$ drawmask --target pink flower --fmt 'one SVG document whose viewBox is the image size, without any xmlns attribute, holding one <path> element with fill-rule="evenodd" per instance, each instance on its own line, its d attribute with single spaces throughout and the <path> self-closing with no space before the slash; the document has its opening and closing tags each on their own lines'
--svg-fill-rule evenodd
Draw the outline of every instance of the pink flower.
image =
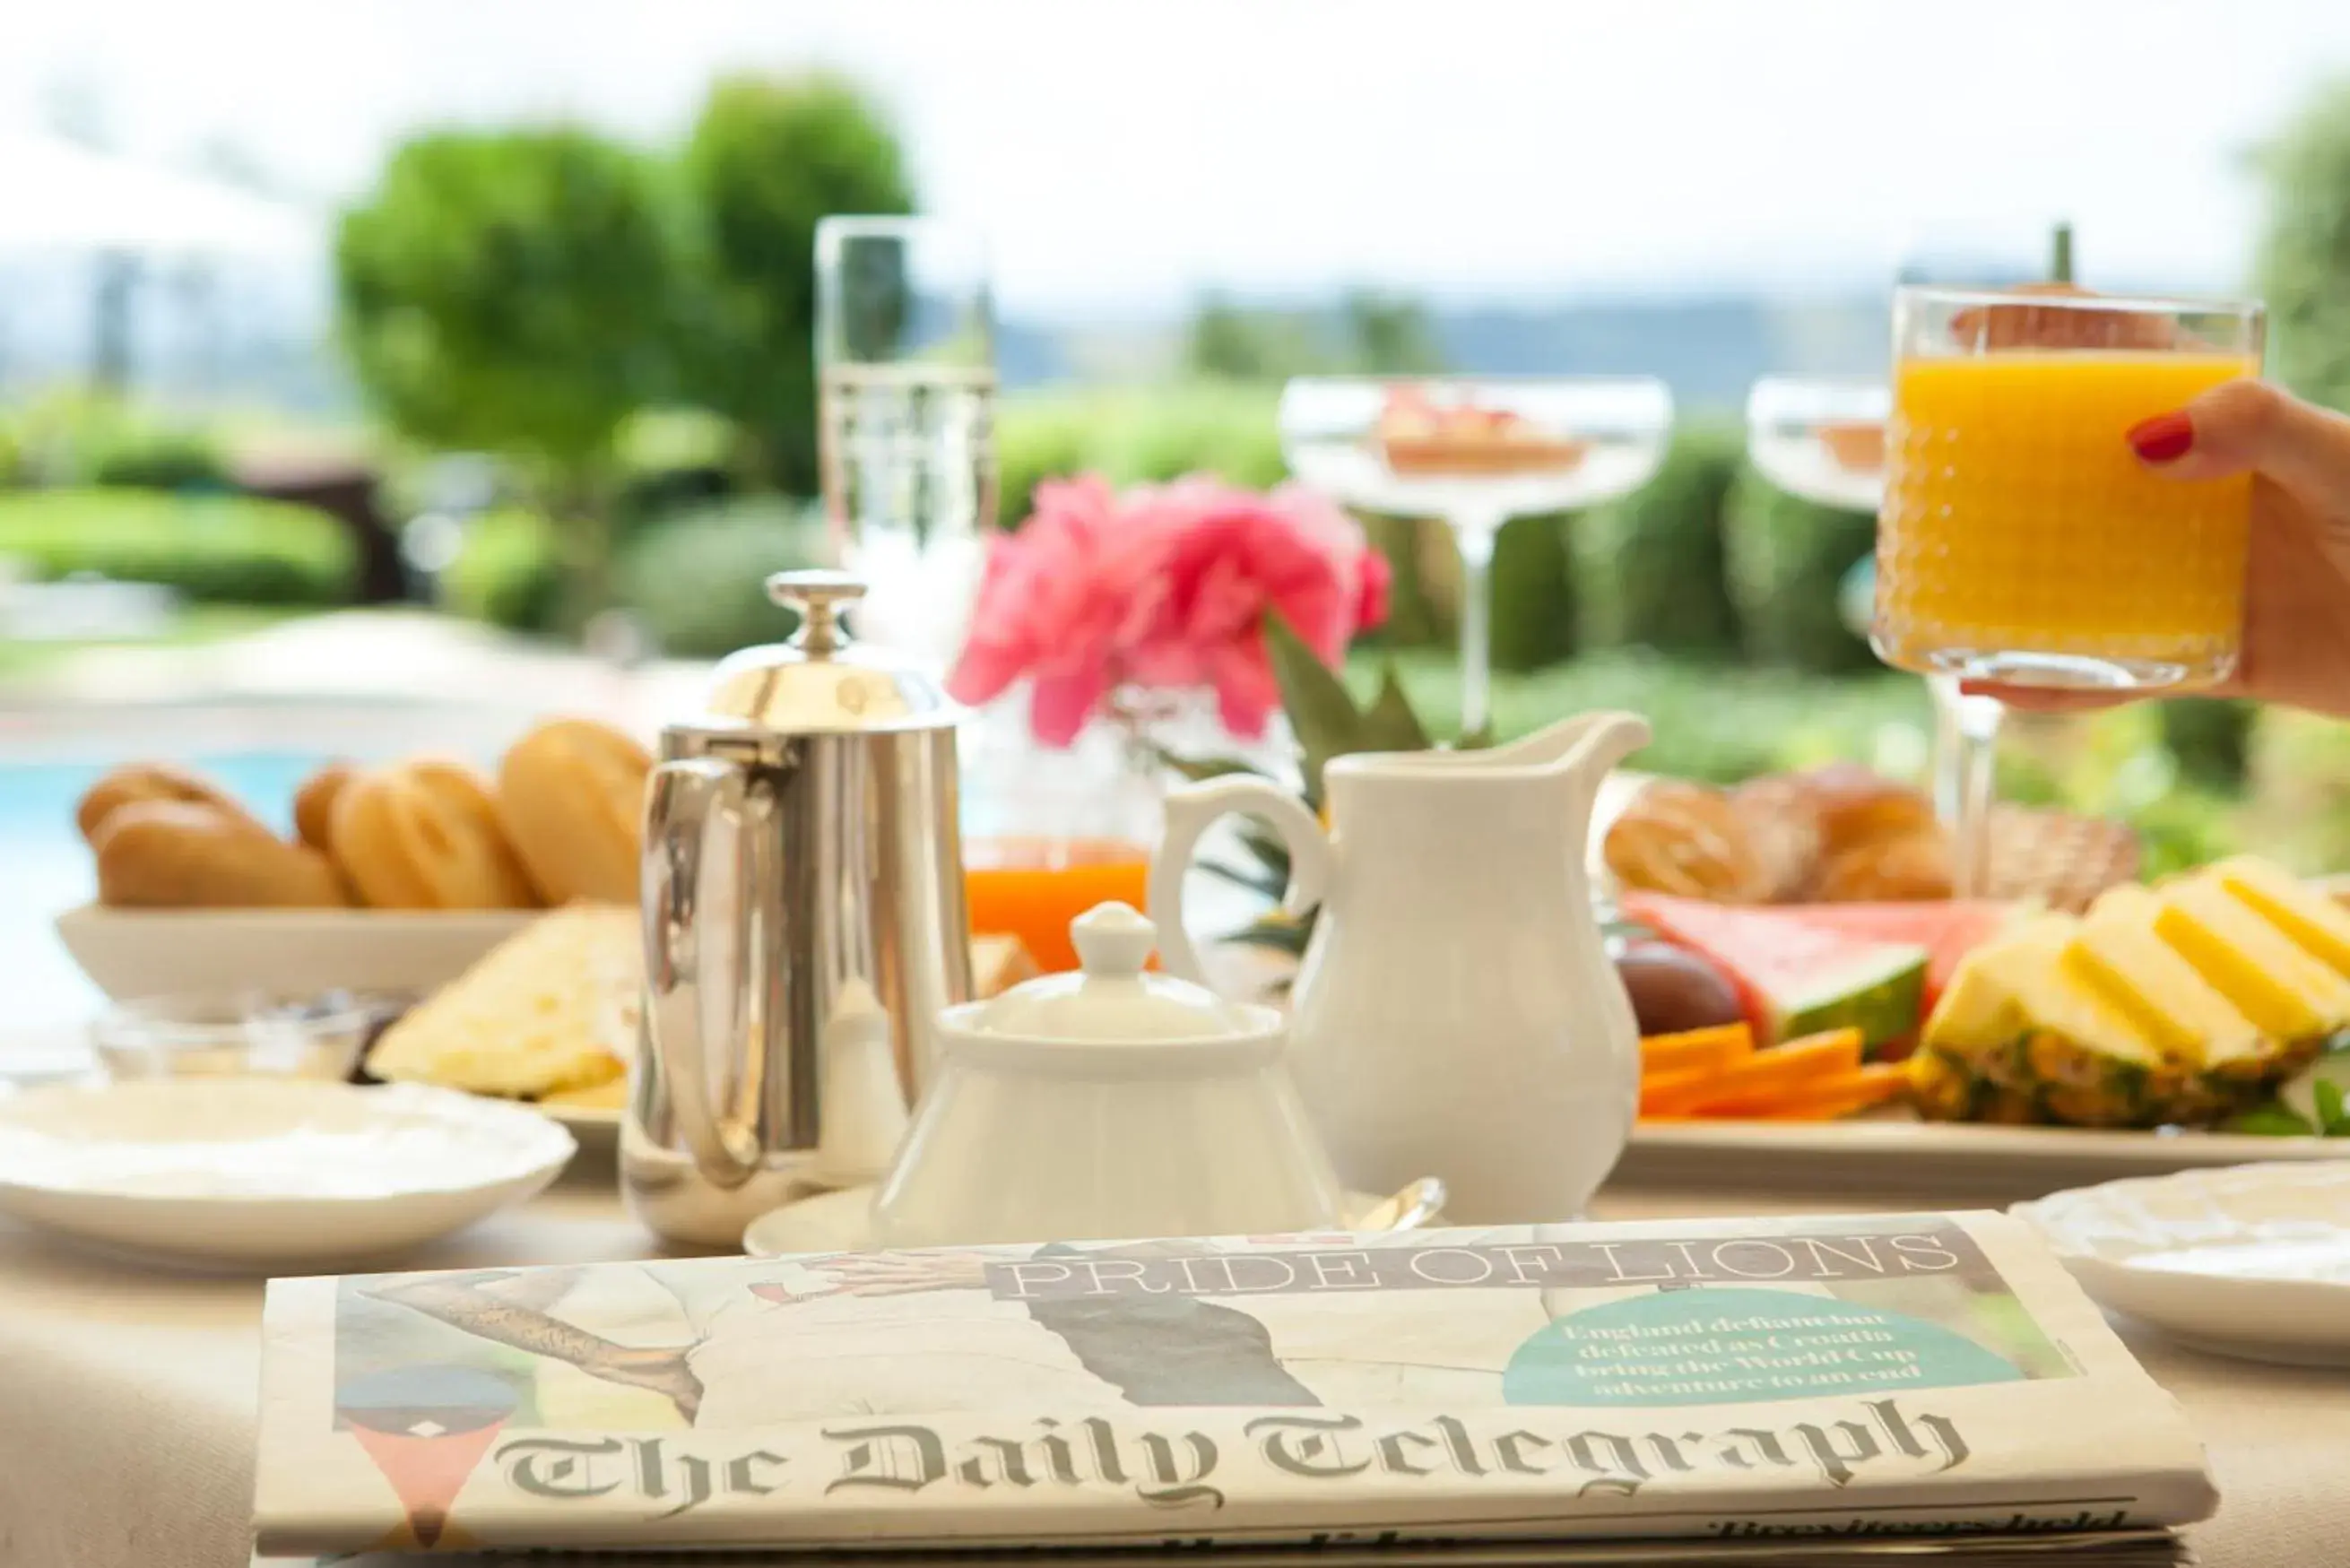
<svg viewBox="0 0 2350 1568">
<path fill-rule="evenodd" d="M 1115 497 L 1098 475 L 1038 485 L 1035 513 L 1021 532 L 993 541 L 968 643 L 948 685 L 965 702 L 987 701 L 1025 676 L 1034 685 L 1032 724 L 1040 741 L 1064 746 L 1118 687 L 1214 691 L 1225 725 L 1244 737 L 1259 736 L 1280 700 L 1263 632 L 1267 613 L 1279 614 L 1316 655 L 1335 665 L 1356 633 L 1386 618 L 1390 571 L 1351 518 L 1313 493 L 1288 484 L 1265 496 L 1197 476 Z"/>
</svg>

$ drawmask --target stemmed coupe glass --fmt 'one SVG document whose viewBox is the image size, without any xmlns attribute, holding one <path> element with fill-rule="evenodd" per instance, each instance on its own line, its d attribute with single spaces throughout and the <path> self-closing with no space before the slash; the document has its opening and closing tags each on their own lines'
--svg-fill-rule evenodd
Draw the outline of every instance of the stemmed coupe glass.
<svg viewBox="0 0 2350 1568">
<path fill-rule="evenodd" d="M 1463 569 L 1460 626 L 1461 676 L 1461 728 L 1463 737 L 1482 734 L 1490 725 L 1491 568 L 1498 532 L 1513 517 L 1569 511 L 1617 497 L 1646 483 L 1660 464 L 1673 418 L 1669 390 L 1654 378 L 1545 377 L 1438 378 L 1313 377 L 1293 379 L 1284 390 L 1278 417 L 1284 455 L 1296 477 L 1346 506 L 1401 517 L 1441 519 L 1456 537 Z"/>
</svg>

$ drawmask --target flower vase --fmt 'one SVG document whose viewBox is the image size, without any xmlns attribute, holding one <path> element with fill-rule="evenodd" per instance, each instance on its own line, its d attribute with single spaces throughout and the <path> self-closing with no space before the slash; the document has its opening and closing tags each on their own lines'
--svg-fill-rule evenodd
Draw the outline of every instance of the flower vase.
<svg viewBox="0 0 2350 1568">
<path fill-rule="evenodd" d="M 1064 748 L 1036 742 L 1028 722 L 1028 694 L 1023 690 L 983 711 L 974 740 L 965 824 L 966 884 L 973 932 L 1016 935 L 1041 968 L 1049 972 L 1077 968 L 1068 922 L 1101 901 L 1115 900 L 1144 909 L 1149 863 L 1162 831 L 1166 779 L 1150 719 L 1136 705 L 1114 704 Z"/>
</svg>

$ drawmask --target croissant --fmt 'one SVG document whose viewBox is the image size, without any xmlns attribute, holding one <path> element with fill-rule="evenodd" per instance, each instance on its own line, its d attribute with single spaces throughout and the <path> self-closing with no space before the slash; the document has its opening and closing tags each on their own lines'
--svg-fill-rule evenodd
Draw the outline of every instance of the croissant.
<svg viewBox="0 0 2350 1568">
<path fill-rule="evenodd" d="M 1627 888 L 1724 902 L 1749 903 L 1762 900 L 1768 887 L 1765 870 L 1758 857 L 1750 826 L 1721 792 L 1699 784 L 1659 779 L 1646 785 L 1610 826 L 1603 843 L 1603 857 L 1611 872 Z"/>
</svg>

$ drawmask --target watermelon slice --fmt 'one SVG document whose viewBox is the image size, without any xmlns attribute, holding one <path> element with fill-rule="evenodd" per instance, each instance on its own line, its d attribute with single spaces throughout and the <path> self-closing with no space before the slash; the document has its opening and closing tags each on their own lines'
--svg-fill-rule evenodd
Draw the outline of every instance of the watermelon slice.
<svg viewBox="0 0 2350 1568">
<path fill-rule="evenodd" d="M 1940 900 L 1918 902 L 1824 904 L 1783 907 L 1783 912 L 1811 925 L 1858 939 L 1925 947 L 1929 956 L 1924 981 L 1923 1014 L 1929 1015 L 1962 958 L 2028 912 L 2018 905 L 1998 900 Z"/>
<path fill-rule="evenodd" d="M 1812 923 L 1792 909 L 1731 906 L 1629 890 L 1621 898 L 1622 910 L 1665 939 L 1708 958 L 1730 978 L 1759 1040 L 1775 1042 L 1845 1028 L 1857 1029 L 1871 1055 L 1913 1039 L 1922 1023 L 1929 949 L 1921 942 L 1887 940 Z"/>
</svg>

